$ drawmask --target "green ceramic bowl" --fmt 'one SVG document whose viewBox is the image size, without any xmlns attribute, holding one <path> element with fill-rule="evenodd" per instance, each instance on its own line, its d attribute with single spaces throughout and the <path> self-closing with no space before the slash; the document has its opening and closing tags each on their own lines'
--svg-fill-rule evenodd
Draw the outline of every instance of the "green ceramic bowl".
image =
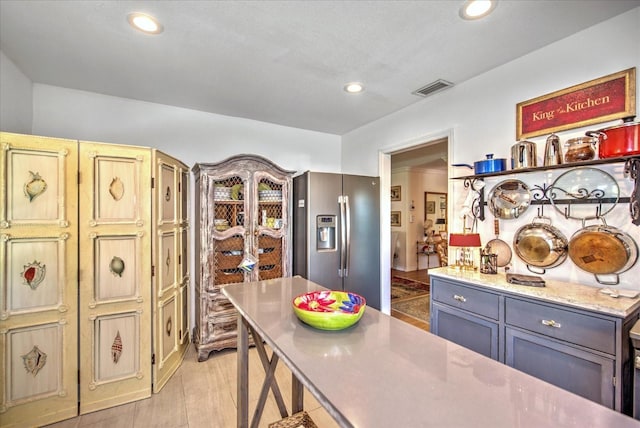
<svg viewBox="0 0 640 428">
<path fill-rule="evenodd" d="M 326 291 L 316 291 L 305 293 L 294 298 L 292 304 L 294 312 L 301 321 L 315 328 L 326 330 L 341 330 L 349 327 L 355 324 L 362 316 L 366 307 L 366 300 L 361 296 L 357 294 L 349 292 L 325 290 Z"/>
</svg>

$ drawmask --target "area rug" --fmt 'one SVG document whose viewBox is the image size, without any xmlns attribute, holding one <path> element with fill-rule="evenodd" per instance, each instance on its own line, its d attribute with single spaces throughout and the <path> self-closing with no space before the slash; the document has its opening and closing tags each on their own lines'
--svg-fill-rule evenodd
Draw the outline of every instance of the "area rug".
<svg viewBox="0 0 640 428">
<path fill-rule="evenodd" d="M 394 276 L 391 280 L 391 299 L 392 301 L 400 299 L 404 299 L 410 297 L 415 297 L 429 292 L 429 284 L 422 283 Z"/>
<path fill-rule="evenodd" d="M 430 294 L 424 295 L 391 303 L 391 308 L 397 311 L 409 316 L 425 322 L 429 322 L 430 312 L 429 313 Z"/>
</svg>

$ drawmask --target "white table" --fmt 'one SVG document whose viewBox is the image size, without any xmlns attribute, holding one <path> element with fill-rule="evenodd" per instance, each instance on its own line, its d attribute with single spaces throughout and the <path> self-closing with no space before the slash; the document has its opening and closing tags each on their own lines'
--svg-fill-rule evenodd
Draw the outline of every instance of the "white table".
<svg viewBox="0 0 640 428">
<path fill-rule="evenodd" d="M 487 358 L 368 307 L 357 325 L 342 331 L 321 331 L 301 323 L 291 309 L 291 302 L 296 295 L 324 288 L 300 277 L 294 277 L 229 285 L 222 290 L 239 312 L 238 325 L 238 427 L 248 427 L 248 334 L 249 328 L 272 348 L 273 356 L 270 362 L 263 359 L 267 372 L 263 392 L 265 397 L 270 389 L 276 393 L 276 400 L 283 405 L 278 389 L 271 383 L 274 366 L 281 359 L 294 375 L 293 413 L 303 408 L 302 385 L 308 389 L 341 427 L 462 427 L 471 426 L 514 427 L 640 427 L 640 422 Z M 257 426 L 262 409 L 256 409 L 252 426 Z"/>
</svg>

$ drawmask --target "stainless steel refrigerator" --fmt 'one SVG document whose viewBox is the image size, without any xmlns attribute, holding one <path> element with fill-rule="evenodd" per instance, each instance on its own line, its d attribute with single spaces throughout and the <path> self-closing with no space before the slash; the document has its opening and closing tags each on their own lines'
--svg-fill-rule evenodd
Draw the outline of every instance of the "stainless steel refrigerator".
<svg viewBox="0 0 640 428">
<path fill-rule="evenodd" d="M 374 177 L 312 172 L 306 172 L 293 180 L 293 273 L 331 289 L 350 291 L 362 295 L 371 307 L 380 309 L 380 230 L 379 177 Z"/>
</svg>

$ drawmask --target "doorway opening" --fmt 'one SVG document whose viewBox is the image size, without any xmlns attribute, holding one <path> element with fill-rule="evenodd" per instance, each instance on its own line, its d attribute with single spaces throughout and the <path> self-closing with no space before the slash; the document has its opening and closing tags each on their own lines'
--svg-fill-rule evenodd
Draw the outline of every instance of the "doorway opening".
<svg viewBox="0 0 640 428">
<path fill-rule="evenodd" d="M 449 136 L 445 136 L 420 142 L 388 153 L 390 160 L 389 176 L 391 189 L 390 212 L 390 277 L 389 298 L 391 315 L 425 330 L 429 331 L 429 309 L 430 299 L 428 270 L 446 264 L 446 255 L 442 258 L 443 250 L 436 246 L 444 244 L 444 254 L 446 254 L 446 230 L 448 207 L 447 196 L 449 184 L 448 175 Z"/>
</svg>

